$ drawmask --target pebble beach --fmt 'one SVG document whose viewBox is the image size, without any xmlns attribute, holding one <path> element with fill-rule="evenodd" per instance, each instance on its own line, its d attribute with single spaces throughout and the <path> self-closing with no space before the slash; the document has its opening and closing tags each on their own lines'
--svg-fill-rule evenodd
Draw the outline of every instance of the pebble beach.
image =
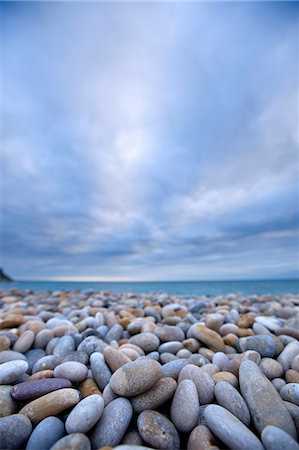
<svg viewBox="0 0 299 450">
<path fill-rule="evenodd" d="M 7 288 L 0 291 L 0 449 L 53 450 L 71 450 L 110 449 L 127 450 L 165 449 L 210 450 L 224 449 L 243 450 L 299 450 L 299 294 L 271 295 L 252 295 L 232 294 L 214 297 L 198 296 L 177 296 L 165 294 L 114 294 L 110 292 L 80 291 L 35 292 Z"/>
</svg>

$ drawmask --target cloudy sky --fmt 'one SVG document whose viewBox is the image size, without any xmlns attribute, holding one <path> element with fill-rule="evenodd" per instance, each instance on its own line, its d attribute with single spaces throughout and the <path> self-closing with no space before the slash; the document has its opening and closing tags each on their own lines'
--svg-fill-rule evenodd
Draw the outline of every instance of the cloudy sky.
<svg viewBox="0 0 299 450">
<path fill-rule="evenodd" d="M 1 141 L 1 265 L 13 276 L 20 279 L 35 279 L 184 280 L 270 278 L 299 277 L 298 114 L 298 4 L 293 2 L 223 3 L 99 3 L 23 2 L 2 2 L 2 90 L 1 107 L 3 122 Z"/>
</svg>

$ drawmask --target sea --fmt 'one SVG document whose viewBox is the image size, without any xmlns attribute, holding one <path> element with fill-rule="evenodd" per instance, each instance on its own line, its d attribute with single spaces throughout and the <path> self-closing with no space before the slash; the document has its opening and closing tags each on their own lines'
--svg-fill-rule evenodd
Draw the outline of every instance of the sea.
<svg viewBox="0 0 299 450">
<path fill-rule="evenodd" d="M 283 294 L 299 294 L 299 280 L 260 280 L 226 281 L 162 281 L 140 282 L 85 282 L 51 281 L 15 281 L 11 283 L 1 283 L 0 289 L 6 289 L 15 288 L 23 290 L 32 290 L 38 292 L 79 290 L 82 291 L 104 291 L 114 293 L 130 293 L 134 294 L 157 293 L 164 293 L 187 297 L 199 295 L 213 296 L 224 295 L 231 293 L 252 294 L 270 294 L 274 295 Z"/>
</svg>

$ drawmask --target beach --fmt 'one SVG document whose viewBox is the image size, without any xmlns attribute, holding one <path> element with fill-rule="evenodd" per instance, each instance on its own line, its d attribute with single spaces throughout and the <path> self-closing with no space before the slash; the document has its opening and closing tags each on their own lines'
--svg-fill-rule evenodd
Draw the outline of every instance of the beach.
<svg viewBox="0 0 299 450">
<path fill-rule="evenodd" d="M 165 294 L 118 294 L 109 292 L 77 291 L 35 292 L 7 288 L 0 291 L 0 445 L 1 449 L 93 449 L 106 448 L 131 449 L 154 448 L 199 450 L 223 448 L 236 449 L 298 449 L 299 416 L 299 294 L 271 295 L 253 295 L 231 294 L 216 297 L 196 296 L 177 296 Z"/>
</svg>

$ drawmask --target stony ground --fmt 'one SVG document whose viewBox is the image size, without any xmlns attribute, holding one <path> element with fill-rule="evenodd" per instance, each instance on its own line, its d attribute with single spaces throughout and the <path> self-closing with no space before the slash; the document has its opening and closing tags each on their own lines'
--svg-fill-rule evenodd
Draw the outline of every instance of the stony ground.
<svg viewBox="0 0 299 450">
<path fill-rule="evenodd" d="M 275 450 L 298 450 L 299 420 L 299 295 L 269 296 L 253 296 L 232 295 L 210 298 L 205 297 L 189 298 L 161 295 L 121 295 L 91 292 L 68 292 L 40 293 L 2 290 L 0 294 L 0 449 L 55 450 L 123 449 L 140 450 L 147 448 L 202 450 L 222 448 L 246 450 L 264 449 Z"/>
</svg>

